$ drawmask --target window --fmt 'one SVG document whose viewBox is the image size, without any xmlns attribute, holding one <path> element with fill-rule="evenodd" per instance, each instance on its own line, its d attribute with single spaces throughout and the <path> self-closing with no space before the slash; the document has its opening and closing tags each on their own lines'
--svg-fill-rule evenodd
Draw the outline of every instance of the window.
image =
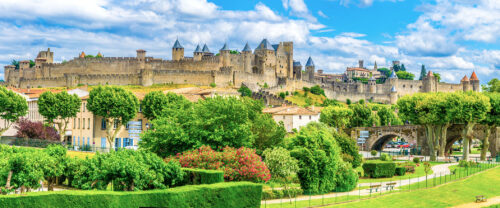
<svg viewBox="0 0 500 208">
<path fill-rule="evenodd" d="M 90 145 L 90 137 L 87 137 L 87 145 L 91 146 Z"/>
<path fill-rule="evenodd" d="M 83 103 L 83 110 L 81 111 L 85 112 L 86 107 L 86 103 Z"/>
<path fill-rule="evenodd" d="M 78 129 L 80 129 L 80 118 L 78 118 Z"/>
<path fill-rule="evenodd" d="M 113 123 L 114 127 L 115 130 L 118 126 L 118 119 L 115 119 Z"/>
<path fill-rule="evenodd" d="M 102 137 L 104 138 L 101 138 L 101 148 L 105 149 L 106 147 L 106 138 Z"/>
<path fill-rule="evenodd" d="M 313 119 L 312 118 L 312 116 L 309 116 L 309 120 Z"/>
<path fill-rule="evenodd" d="M 82 122 L 82 126 L 83 128 L 81 129 L 85 129 L 85 119 L 83 117 Z"/>
<path fill-rule="evenodd" d="M 76 129 L 76 118 L 74 118 L 73 123 L 73 129 Z"/>
<path fill-rule="evenodd" d="M 104 130 L 106 129 L 106 120 L 103 118 L 101 122 L 101 129 Z"/>
<path fill-rule="evenodd" d="M 89 130 L 91 126 L 91 122 L 89 117 L 88 119 L 88 128 Z"/>
<path fill-rule="evenodd" d="M 302 117 L 303 116 L 299 115 L 299 119 L 302 119 Z"/>
<path fill-rule="evenodd" d="M 139 112 L 142 112 L 142 104 L 139 104 Z"/>
<path fill-rule="evenodd" d="M 283 114 L 283 119 L 285 119 L 285 116 Z"/>
</svg>

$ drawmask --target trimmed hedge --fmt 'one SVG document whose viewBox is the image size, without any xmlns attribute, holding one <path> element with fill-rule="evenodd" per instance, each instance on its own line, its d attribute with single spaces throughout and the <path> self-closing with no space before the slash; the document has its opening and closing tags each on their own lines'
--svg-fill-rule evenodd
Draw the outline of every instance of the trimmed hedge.
<svg viewBox="0 0 500 208">
<path fill-rule="evenodd" d="M 3 207 L 14 207 L 21 208 L 25 207 L 36 208 L 42 207 L 81 208 L 116 208 L 159 207 L 173 207 L 177 208 L 190 207 L 218 207 L 222 208 L 233 207 L 260 207 L 262 191 L 262 185 L 248 182 L 229 182 L 206 185 L 191 185 L 162 190 L 138 191 L 131 192 L 101 191 L 67 191 L 45 192 L 32 192 L 22 196 L 16 195 L 0 195 L 0 205 Z"/>
<path fill-rule="evenodd" d="M 389 177 L 393 177 L 395 173 L 395 169 L 396 167 L 395 163 L 391 162 L 378 162 L 376 163 L 364 163 L 362 167 L 363 167 L 364 172 L 365 176 L 367 176 L 373 178 Z"/>
<path fill-rule="evenodd" d="M 284 198 L 288 198 L 290 195 L 293 199 L 295 197 L 303 194 L 303 190 L 299 188 L 290 188 L 286 190 L 282 189 L 273 189 L 275 190 L 269 189 L 263 190 L 262 195 L 262 200 L 277 199 Z"/>
<path fill-rule="evenodd" d="M 396 167 L 395 170 L 395 174 L 399 176 L 404 176 L 406 172 L 406 168 L 404 167 Z"/>
<path fill-rule="evenodd" d="M 184 178 L 183 184 L 195 185 L 204 184 L 211 184 L 215 183 L 224 182 L 224 173 L 223 171 L 211 170 L 198 169 L 182 168 L 182 169 L 186 174 Z"/>
</svg>

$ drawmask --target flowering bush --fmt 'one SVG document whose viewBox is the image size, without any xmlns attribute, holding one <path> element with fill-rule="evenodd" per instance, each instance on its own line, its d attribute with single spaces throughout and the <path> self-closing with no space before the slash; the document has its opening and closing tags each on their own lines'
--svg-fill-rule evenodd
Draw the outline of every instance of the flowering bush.
<svg viewBox="0 0 500 208">
<path fill-rule="evenodd" d="M 213 150 L 208 146 L 203 146 L 198 149 L 187 151 L 181 154 L 178 154 L 174 157 L 168 158 L 167 161 L 174 160 L 178 160 L 182 167 L 193 168 L 216 170 L 223 170 L 225 180 L 230 181 L 252 181 L 256 182 L 261 181 L 268 181 L 271 177 L 270 172 L 266 165 L 262 161 L 261 157 L 256 154 L 254 149 L 243 147 L 237 149 L 230 147 L 224 147 L 221 153 Z"/>
<path fill-rule="evenodd" d="M 33 122 L 23 118 L 18 121 L 16 126 L 17 132 L 16 137 L 22 138 L 37 139 L 59 141 L 59 136 L 57 132 L 54 128 L 50 126 L 46 126 L 41 122 Z"/>
</svg>

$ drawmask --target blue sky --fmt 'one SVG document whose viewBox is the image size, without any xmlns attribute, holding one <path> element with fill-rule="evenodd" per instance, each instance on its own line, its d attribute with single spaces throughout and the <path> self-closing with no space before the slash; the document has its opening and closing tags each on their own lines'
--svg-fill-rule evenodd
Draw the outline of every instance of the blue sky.
<svg viewBox="0 0 500 208">
<path fill-rule="evenodd" d="M 242 1 L 228 0 L 129 0 L 125 1 L 111 0 L 2 0 L 0 5 L 0 79 L 3 79 L 3 67 L 13 60 L 34 59 L 38 51 L 50 47 L 55 53 L 55 62 L 71 59 L 83 51 L 90 55 L 100 52 L 107 56 L 135 56 L 135 49 L 146 49 L 149 56 L 170 59 L 172 45 L 177 37 L 185 48 L 188 57 L 198 44 L 207 43 L 211 51 L 217 51 L 226 41 L 231 49 L 241 50 L 247 41 L 254 49 L 262 38 L 268 38 L 271 42 L 294 41 L 295 59 L 304 63 L 308 56 L 312 56 L 317 67 L 331 73 L 342 73 L 346 67 L 356 65 L 358 59 L 363 59 L 370 68 L 376 60 L 378 66 L 388 66 L 392 60 L 399 60 L 418 77 L 421 65 L 425 64 L 427 69 L 441 73 L 444 81 L 457 83 L 465 74 L 470 75 L 474 69 L 483 83 L 494 77 L 500 78 L 500 1 L 496 0 L 290 0 L 246 0 Z"/>
</svg>

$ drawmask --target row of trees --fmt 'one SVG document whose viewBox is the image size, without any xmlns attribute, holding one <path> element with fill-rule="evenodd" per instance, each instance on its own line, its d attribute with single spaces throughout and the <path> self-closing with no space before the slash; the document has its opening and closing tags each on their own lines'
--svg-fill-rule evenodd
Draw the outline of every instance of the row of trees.
<svg viewBox="0 0 500 208">
<path fill-rule="evenodd" d="M 441 156 L 445 156 L 446 136 L 448 127 L 453 124 L 464 124 L 462 136 L 464 147 L 463 156 L 465 160 L 469 158 L 468 144 L 473 138 L 473 129 L 475 125 L 479 123 L 484 124 L 488 127 L 486 135 L 489 136 L 489 132 L 500 123 L 500 116 L 499 97 L 498 93 L 486 93 L 486 94 L 470 91 L 468 92 L 442 93 L 418 93 L 411 96 L 402 97 L 398 101 L 399 116 L 404 119 L 410 121 L 411 123 L 421 125 L 425 127 L 427 142 L 430 152 L 431 160 L 435 160 L 437 155 Z M 481 156 L 483 161 L 488 147 L 488 136 L 483 139 L 483 147 Z"/>
</svg>

